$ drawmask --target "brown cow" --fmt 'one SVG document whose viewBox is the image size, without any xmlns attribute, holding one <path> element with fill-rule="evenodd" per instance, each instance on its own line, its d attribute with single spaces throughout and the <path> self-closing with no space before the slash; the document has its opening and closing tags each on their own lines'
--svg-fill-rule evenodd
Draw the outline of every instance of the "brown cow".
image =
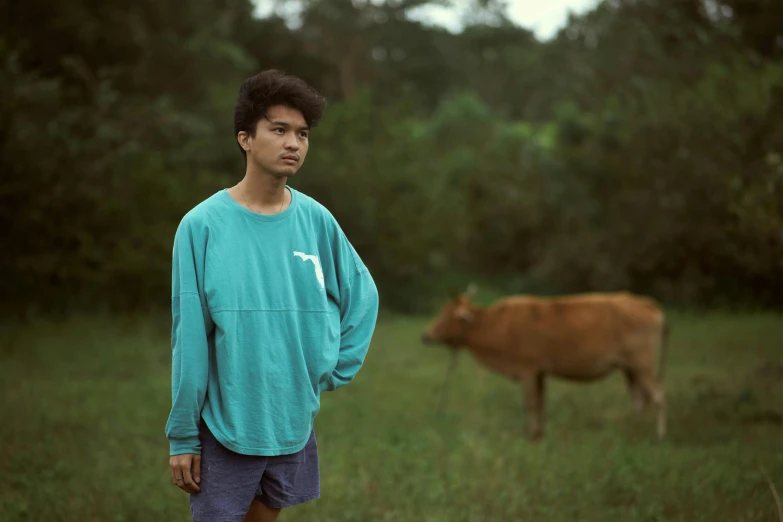
<svg viewBox="0 0 783 522">
<path fill-rule="evenodd" d="M 522 382 L 528 418 L 530 438 L 536 440 L 543 436 L 542 417 L 544 397 L 544 378 L 548 375 L 572 381 L 590 382 L 603 378 L 615 370 L 622 370 L 638 411 L 650 401 L 657 409 L 657 434 L 662 439 L 666 430 L 665 396 L 661 381 L 664 362 L 667 329 L 664 314 L 654 299 L 625 292 L 585 294 L 561 297 L 541 298 L 522 296 L 505 297 L 487 308 L 469 302 L 475 287 L 471 286 L 466 294 L 459 295 L 446 304 L 421 339 L 426 343 L 441 343 L 454 349 L 466 348 L 479 363 L 493 371 Z"/>
</svg>

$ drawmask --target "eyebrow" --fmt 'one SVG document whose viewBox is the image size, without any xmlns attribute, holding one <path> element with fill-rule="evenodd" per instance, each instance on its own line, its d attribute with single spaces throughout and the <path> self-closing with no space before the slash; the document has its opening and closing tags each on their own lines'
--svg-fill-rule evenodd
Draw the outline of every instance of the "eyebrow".
<svg viewBox="0 0 783 522">
<path fill-rule="evenodd" d="M 291 124 L 281 121 L 273 121 L 267 120 L 271 125 L 276 126 L 280 126 L 286 128 L 290 128 Z M 309 126 L 301 126 L 297 128 L 299 129 L 297 130 L 305 130 L 309 131 L 310 130 Z"/>
</svg>

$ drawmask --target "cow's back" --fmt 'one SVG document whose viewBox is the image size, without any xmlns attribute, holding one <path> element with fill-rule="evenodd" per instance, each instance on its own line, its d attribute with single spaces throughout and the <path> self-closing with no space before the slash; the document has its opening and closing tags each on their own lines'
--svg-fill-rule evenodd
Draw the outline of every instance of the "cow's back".
<svg viewBox="0 0 783 522">
<path fill-rule="evenodd" d="M 484 325 L 486 338 L 495 340 L 489 351 L 503 351 L 502 359 L 521 368 L 534 367 L 542 371 L 573 379 L 592 379 L 605 374 L 618 366 L 626 365 L 629 359 L 636 356 L 633 352 L 655 332 L 659 330 L 663 317 L 659 307 L 652 299 L 623 292 L 613 293 L 597 293 L 545 298 L 522 296 L 513 296 L 502 299 L 487 310 L 490 320 Z M 492 356 L 502 356 L 498 352 Z"/>
</svg>

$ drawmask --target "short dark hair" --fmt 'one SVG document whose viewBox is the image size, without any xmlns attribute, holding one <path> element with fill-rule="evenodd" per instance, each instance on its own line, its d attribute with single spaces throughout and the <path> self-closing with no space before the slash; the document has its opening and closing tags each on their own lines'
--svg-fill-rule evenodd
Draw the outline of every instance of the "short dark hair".
<svg viewBox="0 0 783 522">
<path fill-rule="evenodd" d="M 302 114 L 307 124 L 311 129 L 317 126 L 323 114 L 327 103 L 325 98 L 303 80 L 278 69 L 270 69 L 261 72 L 245 80 L 240 88 L 234 109 L 234 138 L 243 130 L 251 136 L 255 136 L 256 127 L 258 122 L 265 117 L 269 108 L 275 105 L 282 105 L 299 110 Z M 242 153 L 246 158 L 246 152 L 240 147 Z"/>
</svg>

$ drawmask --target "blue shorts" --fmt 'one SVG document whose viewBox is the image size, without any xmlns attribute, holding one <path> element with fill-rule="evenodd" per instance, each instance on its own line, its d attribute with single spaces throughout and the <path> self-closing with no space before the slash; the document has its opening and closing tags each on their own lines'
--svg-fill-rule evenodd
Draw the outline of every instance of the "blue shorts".
<svg viewBox="0 0 783 522">
<path fill-rule="evenodd" d="M 191 512 L 193 519 L 199 522 L 241 522 L 255 498 L 270 508 L 284 508 L 318 498 L 320 494 L 320 482 L 317 445 L 314 430 L 304 449 L 294 454 L 268 457 L 242 455 L 229 450 L 218 442 L 202 420 L 199 435 L 202 447 L 200 492 L 190 495 Z"/>
</svg>

